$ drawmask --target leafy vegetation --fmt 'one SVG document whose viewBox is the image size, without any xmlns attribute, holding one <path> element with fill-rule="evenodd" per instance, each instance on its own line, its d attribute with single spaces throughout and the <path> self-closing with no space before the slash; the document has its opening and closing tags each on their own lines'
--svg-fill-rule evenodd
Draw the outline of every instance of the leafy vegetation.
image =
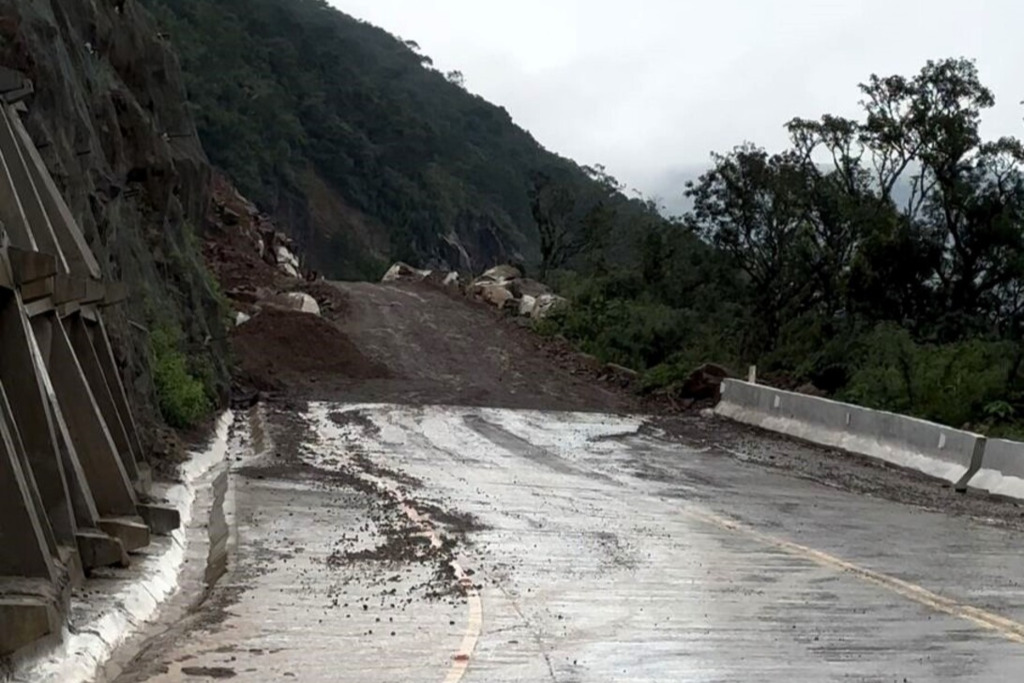
<svg viewBox="0 0 1024 683">
<path fill-rule="evenodd" d="M 863 339 L 863 352 L 855 373 L 841 395 L 843 399 L 858 403 L 865 403 L 895 412 L 923 414 L 941 422 L 958 425 L 968 424 L 988 431 L 999 425 L 1005 431 L 1015 415 L 1015 408 L 1003 398 L 1014 357 L 1014 343 L 1007 341 L 986 341 L 975 339 L 940 345 L 916 343 L 907 330 L 883 324 Z"/>
<path fill-rule="evenodd" d="M 163 325 L 153 330 L 150 336 L 153 375 L 160 411 L 167 423 L 175 428 L 190 428 L 195 426 L 210 414 L 214 405 L 202 378 L 190 371 L 188 358 L 181 350 L 181 332 L 167 325 Z"/>
</svg>

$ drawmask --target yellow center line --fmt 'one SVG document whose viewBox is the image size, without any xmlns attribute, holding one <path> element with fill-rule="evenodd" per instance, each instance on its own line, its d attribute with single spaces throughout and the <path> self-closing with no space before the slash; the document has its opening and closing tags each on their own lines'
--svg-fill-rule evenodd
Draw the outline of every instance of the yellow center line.
<svg viewBox="0 0 1024 683">
<path fill-rule="evenodd" d="M 481 596 L 469 574 L 457 560 L 452 560 L 449 564 L 459 585 L 466 595 L 468 607 L 468 612 L 466 629 L 458 650 L 453 659 L 443 683 L 459 683 L 468 671 L 471 659 L 481 636 L 483 627 L 483 605 Z M 415 506 L 395 483 L 377 476 L 364 474 L 364 478 L 387 490 L 413 524 L 417 525 L 435 549 L 443 548 L 443 543 L 441 537 L 429 516 L 420 513 Z"/>
<path fill-rule="evenodd" d="M 746 525 L 709 512 L 684 507 L 683 513 L 691 518 L 730 531 L 737 532 L 798 557 L 806 559 L 822 567 L 838 570 L 887 589 L 892 592 L 939 612 L 965 620 L 1014 642 L 1024 644 L 1024 624 L 970 605 L 942 596 L 910 582 L 862 567 L 819 550 L 761 532 Z"/>
</svg>

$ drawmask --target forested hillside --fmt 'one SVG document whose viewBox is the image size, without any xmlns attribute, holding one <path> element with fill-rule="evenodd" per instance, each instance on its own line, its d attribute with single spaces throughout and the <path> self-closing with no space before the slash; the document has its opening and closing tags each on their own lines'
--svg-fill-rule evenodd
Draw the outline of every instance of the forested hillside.
<svg viewBox="0 0 1024 683">
<path fill-rule="evenodd" d="M 539 243 L 530 204 L 531 174 L 540 173 L 570 187 L 582 212 L 608 192 L 575 164 L 545 151 L 500 108 L 464 90 L 459 73 L 441 74 L 418 47 L 331 8 L 322 0 L 147 0 L 181 56 L 201 138 L 212 161 L 227 171 L 245 193 L 292 227 L 314 267 L 334 277 L 379 277 L 390 261 L 403 258 L 419 265 L 475 270 L 510 260 L 538 261 Z"/>
<path fill-rule="evenodd" d="M 712 158 L 708 172 L 686 189 L 694 210 L 678 221 L 665 220 L 651 204 L 625 198 L 622 187 L 600 167 L 582 167 L 545 151 L 501 109 L 467 92 L 458 73 L 441 74 L 415 45 L 332 9 L 321 0 L 148 0 L 182 58 L 199 131 L 210 157 L 265 209 L 290 224 L 314 266 L 330 276 L 376 278 L 389 260 L 478 271 L 497 262 L 520 261 L 571 299 L 572 307 L 544 326 L 597 356 L 641 370 L 650 390 L 669 390 L 698 363 L 715 360 L 737 370 L 756 362 L 765 378 L 778 384 L 993 432 L 1012 431 L 1023 413 L 1021 324 L 1024 313 L 1024 150 L 1017 139 L 982 140 L 979 117 L 995 100 L 967 59 L 930 62 L 916 76 L 871 76 L 862 87 L 862 115 L 854 120 L 831 116 L 791 121 L 789 149 L 773 153 L 748 142 Z"/>
</svg>

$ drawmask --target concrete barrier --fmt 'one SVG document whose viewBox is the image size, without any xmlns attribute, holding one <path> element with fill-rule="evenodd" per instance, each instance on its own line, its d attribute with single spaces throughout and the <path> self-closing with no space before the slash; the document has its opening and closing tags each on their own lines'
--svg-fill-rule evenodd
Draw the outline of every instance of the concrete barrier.
<svg viewBox="0 0 1024 683">
<path fill-rule="evenodd" d="M 970 483 L 971 487 L 987 491 L 994 494 L 1024 499 L 1024 443 L 1000 439 L 989 439 L 987 442 L 981 468 Z"/>
<path fill-rule="evenodd" d="M 898 466 L 916 470 L 949 482 L 962 491 L 982 466 L 986 440 L 984 436 L 909 417 L 735 380 L 724 380 L 722 387 L 722 398 L 715 410 L 716 414 L 741 422 L 815 443 L 879 459 Z"/>
</svg>

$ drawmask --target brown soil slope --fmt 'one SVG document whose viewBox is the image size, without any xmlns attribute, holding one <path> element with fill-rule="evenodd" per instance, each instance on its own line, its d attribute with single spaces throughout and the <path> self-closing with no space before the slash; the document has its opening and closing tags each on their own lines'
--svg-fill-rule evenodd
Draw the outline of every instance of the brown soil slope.
<svg viewBox="0 0 1024 683">
<path fill-rule="evenodd" d="M 363 402 L 476 405 L 519 408 L 622 411 L 635 409 L 635 403 L 627 393 L 583 375 L 581 371 L 551 357 L 548 346 L 529 331 L 504 322 L 490 309 L 426 284 L 383 285 L 366 283 L 333 283 L 337 296 L 330 298 L 321 283 L 309 291 L 329 307 L 328 320 L 310 316 L 266 310 L 233 332 L 233 345 L 244 382 L 261 391 L 283 391 L 295 397 Z"/>
</svg>

